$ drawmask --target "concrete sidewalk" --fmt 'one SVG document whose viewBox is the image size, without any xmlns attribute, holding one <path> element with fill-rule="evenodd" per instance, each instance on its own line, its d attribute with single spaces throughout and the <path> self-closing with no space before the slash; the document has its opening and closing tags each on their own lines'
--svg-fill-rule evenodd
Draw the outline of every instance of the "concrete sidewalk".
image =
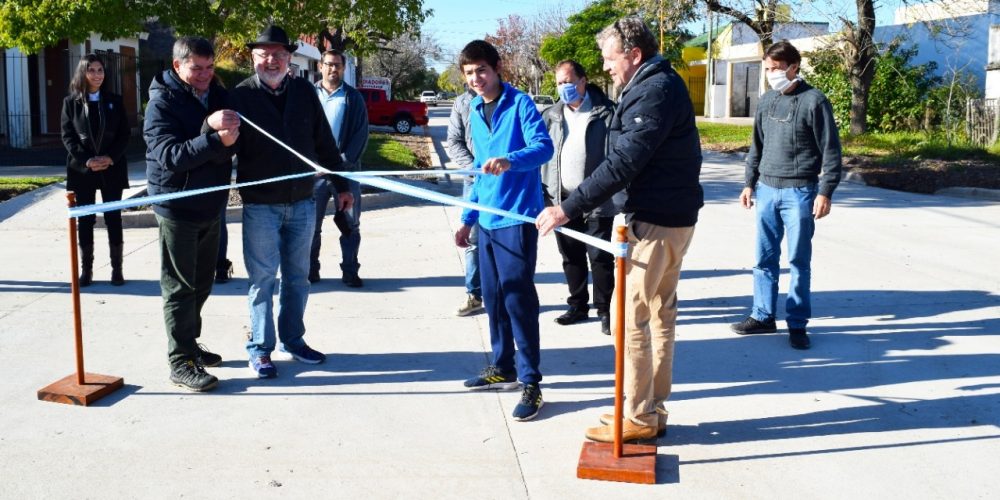
<svg viewBox="0 0 1000 500">
<path fill-rule="evenodd" d="M 554 238 L 541 240 L 536 281 L 540 296 L 545 406 L 537 420 L 521 424 L 509 417 L 520 393 L 469 393 L 460 384 L 485 364 L 490 343 L 485 316 L 458 319 L 452 315 L 464 294 L 462 252 L 451 243 L 459 210 L 387 195 L 367 206 L 363 217 L 362 290 L 345 289 L 331 271 L 313 290 L 306 318 L 308 343 L 330 355 L 326 364 L 307 367 L 277 353 L 278 379 L 258 381 L 247 367 L 243 345 L 248 323 L 240 224 L 230 224 L 230 259 L 236 263 L 236 280 L 217 287 L 206 306 L 203 342 L 227 361 L 210 371 L 222 380 L 217 391 L 190 395 L 167 380 L 156 228 L 126 231 L 125 287 L 110 287 L 105 238 L 97 236 L 96 284 L 82 293 L 87 371 L 124 376 L 127 388 L 89 409 L 35 401 L 35 391 L 73 371 L 72 331 L 65 208 L 61 190 L 52 188 L 0 224 L 0 360 L 0 395 L 6 403 L 0 415 L 0 498 L 245 498 L 264 494 L 298 498 L 789 498 L 987 498 L 995 496 L 1000 459 L 1000 203 L 909 194 L 846 184 L 835 195 L 832 215 L 818 223 L 813 269 L 813 350 L 802 352 L 789 349 L 784 334 L 742 337 L 731 334 L 726 324 L 743 318 L 750 306 L 753 214 L 737 206 L 743 167 L 735 158 L 710 155 L 702 175 L 707 199 L 682 276 L 669 435 L 659 441 L 658 485 L 645 486 L 578 480 L 574 475 L 584 432 L 612 403 L 613 349 L 596 321 L 565 327 L 554 324 L 567 296 Z M 337 269 L 337 244 L 327 235 L 322 268 Z"/>
</svg>

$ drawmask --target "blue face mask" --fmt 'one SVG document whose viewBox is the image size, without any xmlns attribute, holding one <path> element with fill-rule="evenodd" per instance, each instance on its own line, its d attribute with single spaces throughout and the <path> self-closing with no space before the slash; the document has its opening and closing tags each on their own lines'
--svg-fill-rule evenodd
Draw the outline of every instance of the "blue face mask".
<svg viewBox="0 0 1000 500">
<path fill-rule="evenodd" d="M 565 83 L 558 86 L 558 93 L 562 101 L 566 103 L 573 103 L 582 98 L 578 91 L 576 84 L 570 83 Z"/>
</svg>

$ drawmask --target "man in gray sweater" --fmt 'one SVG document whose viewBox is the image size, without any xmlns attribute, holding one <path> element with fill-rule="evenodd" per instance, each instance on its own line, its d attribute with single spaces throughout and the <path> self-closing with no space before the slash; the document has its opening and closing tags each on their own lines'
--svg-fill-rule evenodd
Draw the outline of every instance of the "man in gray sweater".
<svg viewBox="0 0 1000 500">
<path fill-rule="evenodd" d="M 730 326 L 733 331 L 741 335 L 777 332 L 775 319 L 777 300 L 781 240 L 787 235 L 788 259 L 790 266 L 790 283 L 785 309 L 790 345 L 797 349 L 808 349 L 811 344 L 805 328 L 811 315 L 810 289 L 812 245 L 815 221 L 830 213 L 832 195 L 841 178 L 841 147 L 831 105 L 825 95 L 808 84 L 798 76 L 801 57 L 797 49 L 786 41 L 779 41 L 766 50 L 763 67 L 772 90 L 762 96 L 756 113 L 750 151 L 747 157 L 745 185 L 739 197 L 741 205 L 748 209 L 754 206 L 752 198 L 756 189 L 757 211 L 756 263 L 753 270 L 754 296 L 753 309 L 747 318 Z"/>
</svg>

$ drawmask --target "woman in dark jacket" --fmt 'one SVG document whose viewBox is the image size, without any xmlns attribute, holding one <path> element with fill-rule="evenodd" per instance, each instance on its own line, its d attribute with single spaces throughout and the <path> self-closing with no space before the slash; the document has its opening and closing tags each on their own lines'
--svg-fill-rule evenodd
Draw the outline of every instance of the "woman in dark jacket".
<svg viewBox="0 0 1000 500">
<path fill-rule="evenodd" d="M 130 135 L 130 129 L 121 97 L 102 88 L 105 80 L 105 68 L 103 62 L 93 53 L 82 57 L 70 82 L 69 94 L 64 100 L 61 120 L 62 140 L 68 152 L 67 163 L 67 190 L 76 192 L 78 205 L 95 204 L 97 190 L 101 190 L 102 202 L 121 200 L 123 189 L 128 187 L 127 166 L 125 154 Z M 124 284 L 122 269 L 123 235 L 120 210 L 104 213 L 104 221 L 107 228 L 112 268 L 111 283 L 116 286 Z M 82 267 L 79 286 L 91 285 L 94 254 L 93 230 L 96 220 L 95 214 L 79 218 L 78 242 L 81 252 Z"/>
</svg>

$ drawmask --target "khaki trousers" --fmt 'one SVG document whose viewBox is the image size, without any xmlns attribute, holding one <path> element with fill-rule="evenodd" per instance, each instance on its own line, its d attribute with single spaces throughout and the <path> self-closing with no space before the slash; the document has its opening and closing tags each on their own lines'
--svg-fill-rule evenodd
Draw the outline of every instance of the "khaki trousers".
<svg viewBox="0 0 1000 500">
<path fill-rule="evenodd" d="M 625 296 L 624 415 L 637 425 L 658 426 L 657 410 L 665 411 L 664 404 L 671 392 L 677 301 L 676 291 L 683 258 L 693 237 L 694 227 L 665 227 L 633 220 L 628 226 L 628 257 L 626 261 Z M 623 291 L 615 287 L 615 297 Z"/>
</svg>

